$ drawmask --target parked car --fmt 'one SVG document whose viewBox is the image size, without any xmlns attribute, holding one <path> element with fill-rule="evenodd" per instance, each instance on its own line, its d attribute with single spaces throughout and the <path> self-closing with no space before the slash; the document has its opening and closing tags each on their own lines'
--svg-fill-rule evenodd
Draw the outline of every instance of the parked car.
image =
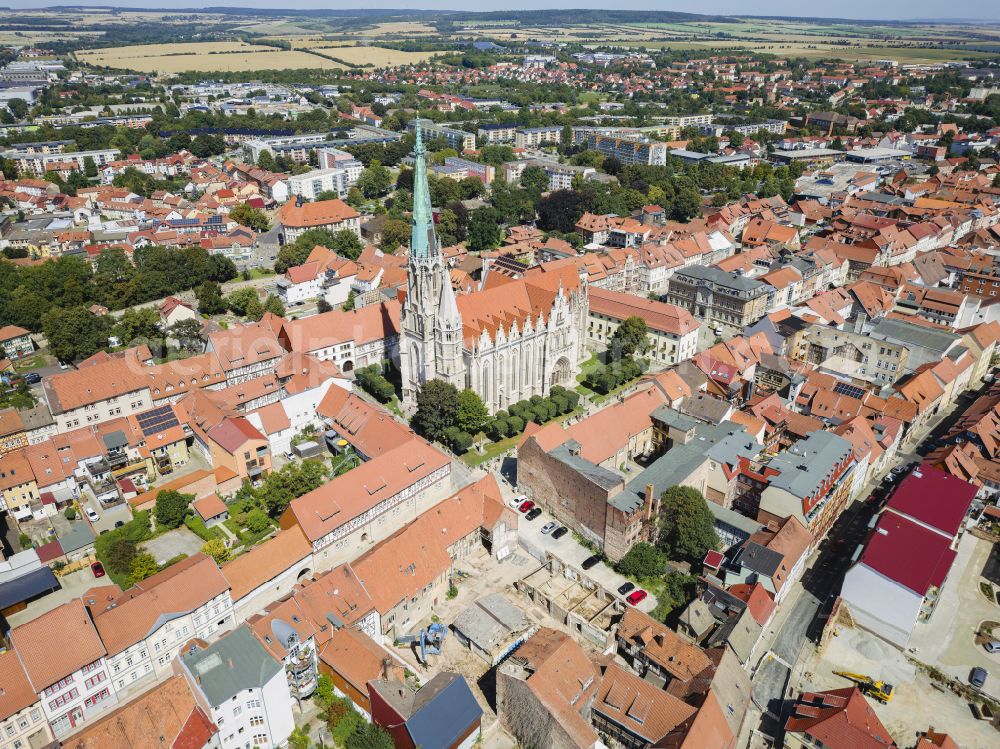
<svg viewBox="0 0 1000 749">
<path fill-rule="evenodd" d="M 619 594 L 623 595 L 627 594 L 635 589 L 635 585 L 630 582 L 626 582 L 617 589 Z"/>
<path fill-rule="evenodd" d="M 551 533 L 551 537 L 554 539 L 558 539 L 562 537 L 568 533 L 568 528 L 561 526 Z"/>
<path fill-rule="evenodd" d="M 525 515 L 525 520 L 532 521 L 542 514 L 542 510 L 536 507 L 536 508 L 529 510 Z"/>
<path fill-rule="evenodd" d="M 971 672 L 969 678 L 969 683 L 978 689 L 980 689 L 984 686 L 988 676 L 988 672 L 985 668 L 979 667 L 974 667 Z"/>
<path fill-rule="evenodd" d="M 114 527 L 117 528 L 123 527 L 125 524 L 125 522 L 121 520 L 115 522 Z"/>
<path fill-rule="evenodd" d="M 40 374 L 36 372 L 28 372 L 24 377 L 24 381 L 29 384 L 36 384 L 41 382 L 42 378 Z"/>
<path fill-rule="evenodd" d="M 105 576 L 105 570 L 101 562 L 95 561 L 90 565 L 95 578 L 99 578 Z"/>
<path fill-rule="evenodd" d="M 550 521 L 543 526 L 541 530 L 541 533 L 546 535 L 550 533 L 558 528 L 558 524 L 554 522 Z"/>
<path fill-rule="evenodd" d="M 523 502 L 519 505 L 518 510 L 522 513 L 526 513 L 534 508 L 534 503 L 529 500 Z"/>
<path fill-rule="evenodd" d="M 96 511 L 89 507 L 85 508 L 85 513 L 87 517 L 92 523 L 98 521 L 100 517 Z"/>
<path fill-rule="evenodd" d="M 984 643 L 984 647 L 987 652 L 992 653 L 996 653 L 1000 652 L 1000 641 L 996 640 L 991 640 Z"/>
<path fill-rule="evenodd" d="M 514 509 L 518 509 L 522 503 L 528 501 L 528 497 L 522 494 L 516 496 L 509 500 L 508 500 L 507 504 Z"/>
<path fill-rule="evenodd" d="M 639 589 L 629 595 L 626 600 L 630 605 L 635 606 L 644 600 L 648 595 L 646 591 Z"/>
<path fill-rule="evenodd" d="M 589 570 L 601 561 L 601 557 L 598 555 L 594 555 L 589 557 L 582 563 L 581 567 L 585 570 Z"/>
</svg>

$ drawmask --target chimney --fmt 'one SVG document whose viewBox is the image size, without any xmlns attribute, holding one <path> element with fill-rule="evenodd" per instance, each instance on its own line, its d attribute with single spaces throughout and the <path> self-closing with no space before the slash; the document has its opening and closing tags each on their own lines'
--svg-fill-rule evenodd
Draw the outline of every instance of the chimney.
<svg viewBox="0 0 1000 749">
<path fill-rule="evenodd" d="M 234 663 L 232 659 L 233 658 L 228 658 L 227 661 L 228 668 L 231 670 L 234 668 Z"/>
<path fill-rule="evenodd" d="M 654 485 L 650 483 L 645 486 L 644 500 L 645 520 L 648 523 L 652 521 L 654 513 L 653 510 L 655 502 L 655 489 Z"/>
<path fill-rule="evenodd" d="M 388 681 L 392 680 L 392 668 L 393 662 L 391 658 L 385 657 L 382 661 L 382 676 L 383 680 Z"/>
</svg>

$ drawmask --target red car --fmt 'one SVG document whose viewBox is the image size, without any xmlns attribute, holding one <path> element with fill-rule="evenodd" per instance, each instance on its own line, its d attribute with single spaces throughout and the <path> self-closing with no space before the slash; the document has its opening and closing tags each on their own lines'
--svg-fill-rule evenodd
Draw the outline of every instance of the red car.
<svg viewBox="0 0 1000 749">
<path fill-rule="evenodd" d="M 105 576 L 105 570 L 101 562 L 96 561 L 90 565 L 95 578 L 99 578 Z"/>
<path fill-rule="evenodd" d="M 639 589 L 630 594 L 626 599 L 629 604 L 633 606 L 637 605 L 644 600 L 647 596 L 647 592 L 641 589 Z"/>
<path fill-rule="evenodd" d="M 518 510 L 522 513 L 526 513 L 534 508 L 535 505 L 533 501 L 528 500 L 519 505 Z"/>
</svg>

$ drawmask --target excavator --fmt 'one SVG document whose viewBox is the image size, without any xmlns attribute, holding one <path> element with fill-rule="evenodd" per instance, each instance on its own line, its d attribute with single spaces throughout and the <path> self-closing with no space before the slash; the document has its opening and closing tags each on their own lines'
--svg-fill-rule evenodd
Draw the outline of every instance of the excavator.
<svg viewBox="0 0 1000 749">
<path fill-rule="evenodd" d="M 855 682 L 863 693 L 883 704 L 886 704 L 891 701 L 894 695 L 894 686 L 883 681 L 874 679 L 870 676 L 843 671 L 834 671 L 834 674 Z"/>
</svg>

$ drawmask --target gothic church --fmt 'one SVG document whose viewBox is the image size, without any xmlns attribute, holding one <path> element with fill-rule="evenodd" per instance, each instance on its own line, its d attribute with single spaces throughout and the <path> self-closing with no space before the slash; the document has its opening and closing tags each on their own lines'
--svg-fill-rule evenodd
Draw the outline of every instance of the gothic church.
<svg viewBox="0 0 1000 749">
<path fill-rule="evenodd" d="M 434 225 L 422 138 L 419 126 L 416 131 L 413 213 L 406 298 L 402 308 L 399 352 L 404 408 L 414 409 L 417 391 L 425 382 L 437 378 L 478 393 L 492 414 L 532 395 L 547 395 L 552 385 L 574 386 L 580 363 L 588 356 L 585 346 L 588 307 L 586 283 L 574 267 L 566 264 L 548 271 L 542 266 L 528 270 L 519 280 L 498 274 L 488 274 L 480 291 L 456 296 L 452 288 L 448 266 L 442 256 Z"/>
</svg>

